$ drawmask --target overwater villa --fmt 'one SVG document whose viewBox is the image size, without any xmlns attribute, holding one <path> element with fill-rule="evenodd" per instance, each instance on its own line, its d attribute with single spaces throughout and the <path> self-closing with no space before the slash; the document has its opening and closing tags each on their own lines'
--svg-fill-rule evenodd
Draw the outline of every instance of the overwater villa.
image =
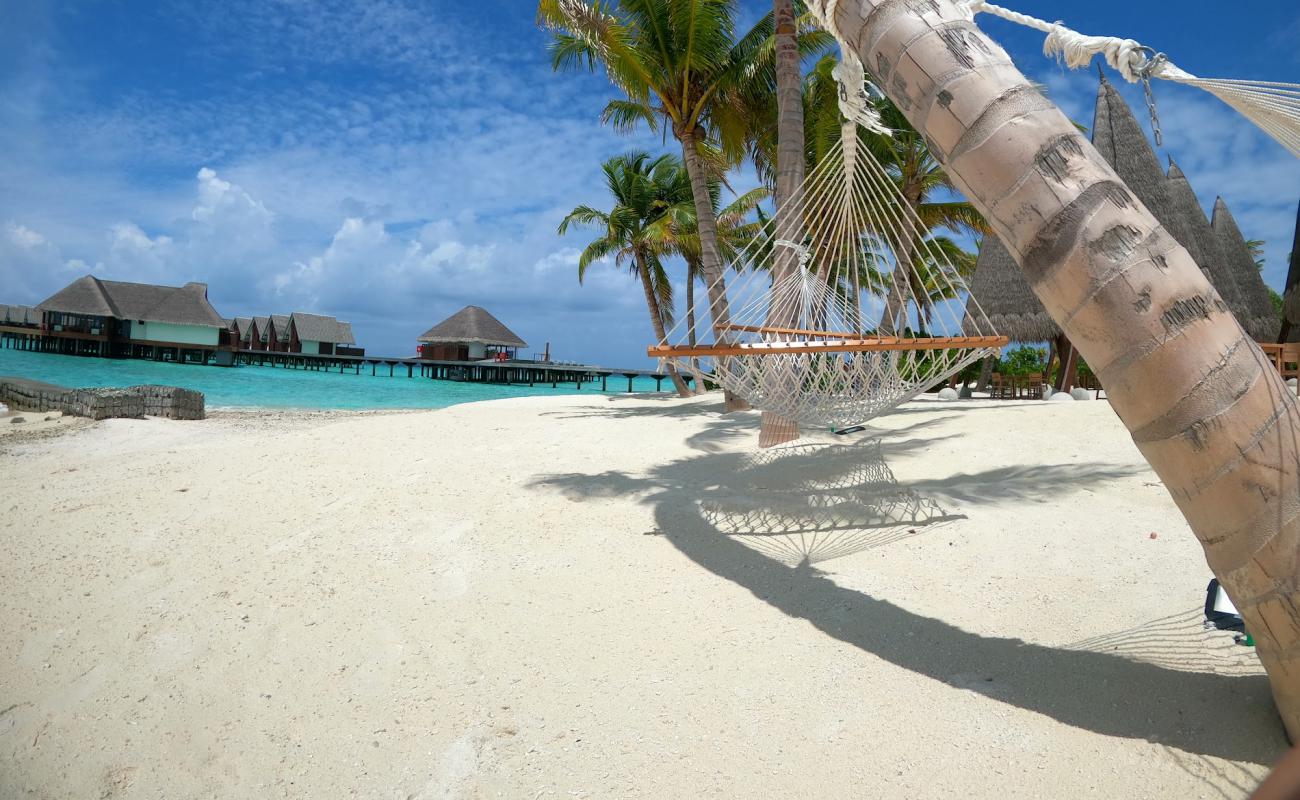
<svg viewBox="0 0 1300 800">
<path fill-rule="evenodd" d="M 351 325 L 332 316 L 293 311 L 290 315 L 271 315 L 266 317 L 236 318 L 230 322 L 232 333 L 238 337 L 239 349 L 318 355 L 340 355 L 363 356 L 365 349 L 356 347 Z"/>
<path fill-rule="evenodd" d="M 206 284 L 193 282 L 177 287 L 103 280 L 88 275 L 78 279 L 36 306 L 41 316 L 39 326 L 22 336 L 23 347 L 59 353 L 205 362 L 219 351 L 232 349 L 226 322 L 208 302 Z"/>
<path fill-rule="evenodd" d="M 0 332 L 7 347 L 68 354 L 142 358 L 205 363 L 214 359 L 221 364 L 232 364 L 235 350 L 265 350 L 313 355 L 364 356 L 364 349 L 356 347 L 351 324 L 329 316 L 302 312 L 264 317 L 223 318 L 207 300 L 207 284 L 191 282 L 181 287 L 103 280 L 87 274 L 36 306 L 0 305 Z"/>
<path fill-rule="evenodd" d="M 489 312 L 479 306 L 469 305 L 435 325 L 418 338 L 420 356 L 427 359 L 450 361 L 515 360 L 519 348 L 527 347 L 526 343 Z"/>
<path fill-rule="evenodd" d="M 268 334 L 271 323 L 269 316 L 252 317 L 252 324 L 249 330 L 249 338 L 245 349 L 256 350 L 269 350 Z"/>
<path fill-rule="evenodd" d="M 294 312 L 290 315 L 288 329 L 289 347 L 288 352 L 326 355 L 342 354 L 360 355 L 364 352 L 349 346 L 355 343 L 350 323 L 341 321 L 331 316 Z"/>
</svg>

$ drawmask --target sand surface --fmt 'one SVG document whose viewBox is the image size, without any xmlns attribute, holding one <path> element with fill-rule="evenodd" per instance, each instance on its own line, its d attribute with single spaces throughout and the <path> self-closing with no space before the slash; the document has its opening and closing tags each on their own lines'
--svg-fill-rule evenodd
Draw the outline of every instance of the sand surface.
<svg viewBox="0 0 1300 800">
<path fill-rule="evenodd" d="M 759 453 L 753 414 L 722 416 L 715 401 L 569 395 L 504 400 L 420 413 L 354 415 L 221 414 L 202 422 L 112 420 L 50 434 L 6 434 L 0 448 L 0 798 L 817 797 L 1244 797 L 1286 745 L 1253 651 L 1200 624 L 1207 573 L 1198 545 L 1106 403 L 914 402 L 851 437 L 820 436 Z"/>
</svg>

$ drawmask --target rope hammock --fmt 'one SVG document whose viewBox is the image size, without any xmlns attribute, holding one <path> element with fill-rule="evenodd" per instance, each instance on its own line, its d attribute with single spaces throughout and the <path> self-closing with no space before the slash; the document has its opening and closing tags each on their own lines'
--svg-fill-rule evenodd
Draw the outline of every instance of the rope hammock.
<svg viewBox="0 0 1300 800">
<path fill-rule="evenodd" d="M 838 146 L 827 153 L 778 213 L 799 219 L 803 235 L 799 240 L 779 239 L 770 224 L 730 260 L 730 279 L 716 281 L 709 294 L 726 293 L 729 315 L 719 322 L 715 306 L 714 342 L 690 344 L 691 332 L 684 320 L 668 334 L 670 344 L 648 347 L 649 356 L 672 361 L 682 371 L 711 379 L 757 407 L 803 424 L 840 428 L 864 421 L 919 394 L 1008 342 L 996 334 L 976 302 L 965 308 L 966 286 L 944 249 L 901 196 L 888 173 L 870 152 L 856 122 L 844 121 Z M 781 275 L 780 262 L 794 266 Z"/>
</svg>

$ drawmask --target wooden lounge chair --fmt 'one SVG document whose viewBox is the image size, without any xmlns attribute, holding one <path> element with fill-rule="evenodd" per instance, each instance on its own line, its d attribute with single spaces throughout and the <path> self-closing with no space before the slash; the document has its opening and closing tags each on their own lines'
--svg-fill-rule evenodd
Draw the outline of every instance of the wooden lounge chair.
<svg viewBox="0 0 1300 800">
<path fill-rule="evenodd" d="M 1284 381 L 1291 378 L 1300 379 L 1300 343 L 1289 343 L 1282 346 L 1279 361 L 1279 370 Z M 1300 395 L 1300 385 L 1297 385 L 1297 394 Z"/>
<path fill-rule="evenodd" d="M 991 376 L 991 383 L 989 387 L 990 397 L 994 399 L 1011 399 L 1015 397 L 1015 380 L 1013 376 L 995 372 Z"/>
</svg>

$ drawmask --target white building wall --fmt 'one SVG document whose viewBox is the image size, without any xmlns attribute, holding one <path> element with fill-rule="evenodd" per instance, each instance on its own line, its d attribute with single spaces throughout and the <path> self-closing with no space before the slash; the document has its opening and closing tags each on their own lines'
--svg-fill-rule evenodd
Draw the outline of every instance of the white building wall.
<svg viewBox="0 0 1300 800">
<path fill-rule="evenodd" d="M 313 340 L 300 340 L 301 352 L 305 354 L 320 354 L 320 342 Z"/>
<path fill-rule="evenodd" d="M 480 360 L 486 358 L 486 346 L 482 343 L 470 342 L 472 343 L 468 343 L 468 356 L 469 360 Z"/>
<path fill-rule="evenodd" d="M 131 320 L 131 338 L 135 340 L 165 342 L 200 345 L 217 346 L 219 342 L 219 328 L 215 327 L 156 322 L 143 322 Z"/>
</svg>

